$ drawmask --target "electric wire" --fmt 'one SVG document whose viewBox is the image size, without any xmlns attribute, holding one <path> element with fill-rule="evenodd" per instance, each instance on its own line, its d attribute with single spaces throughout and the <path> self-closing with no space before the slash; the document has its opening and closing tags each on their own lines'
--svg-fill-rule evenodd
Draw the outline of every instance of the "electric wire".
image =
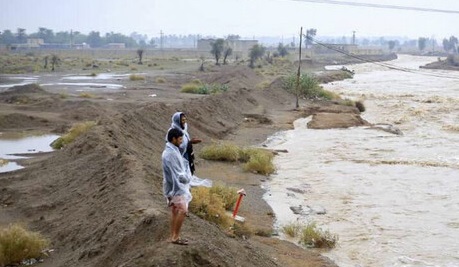
<svg viewBox="0 0 459 267">
<path fill-rule="evenodd" d="M 450 10 L 430 8 L 425 8 L 409 6 L 403 6 L 393 5 L 381 4 L 363 3 L 346 1 L 326 0 L 290 0 L 288 1 L 301 2 L 320 3 L 325 4 L 329 4 L 347 6 L 365 7 L 387 9 L 406 10 L 422 12 L 433 12 L 440 13 L 455 14 L 459 14 L 459 10 Z"/>
<path fill-rule="evenodd" d="M 352 54 L 348 52 L 323 43 L 318 41 L 310 36 L 306 36 L 306 38 L 310 40 L 311 42 L 324 47 L 330 50 L 343 54 L 347 56 L 361 61 L 367 63 L 374 64 L 380 66 L 385 67 L 389 69 L 399 71 L 415 74 L 421 75 L 430 76 L 441 78 L 445 78 L 459 80 L 459 77 L 441 74 L 439 73 L 432 73 L 401 67 L 393 65 L 388 63 L 371 61 L 356 55 Z"/>
</svg>

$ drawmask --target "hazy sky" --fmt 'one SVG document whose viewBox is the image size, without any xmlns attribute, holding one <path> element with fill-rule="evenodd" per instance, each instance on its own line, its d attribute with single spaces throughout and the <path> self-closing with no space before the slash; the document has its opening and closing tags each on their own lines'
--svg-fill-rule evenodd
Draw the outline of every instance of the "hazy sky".
<svg viewBox="0 0 459 267">
<path fill-rule="evenodd" d="M 161 30 L 166 34 L 197 34 L 223 36 L 232 33 L 247 37 L 258 36 L 281 36 L 290 37 L 299 31 L 299 27 L 316 28 L 319 36 L 351 36 L 354 29 L 357 36 L 405 36 L 416 38 L 420 36 L 442 38 L 452 35 L 459 36 L 459 14 L 430 13 L 414 11 L 382 9 L 342 6 L 319 3 L 298 2 L 289 0 L 112 0 L 108 1 L 96 0 L 0 0 L 0 30 L 10 29 L 14 31 L 19 27 L 25 28 L 27 33 L 36 32 L 39 27 L 45 27 L 58 31 L 77 30 L 84 33 L 94 30 L 104 33 L 113 31 L 128 34 L 135 31 L 152 37 L 158 36 Z M 459 0 L 346 0 L 354 2 L 408 6 L 450 10 L 459 10 Z"/>
</svg>

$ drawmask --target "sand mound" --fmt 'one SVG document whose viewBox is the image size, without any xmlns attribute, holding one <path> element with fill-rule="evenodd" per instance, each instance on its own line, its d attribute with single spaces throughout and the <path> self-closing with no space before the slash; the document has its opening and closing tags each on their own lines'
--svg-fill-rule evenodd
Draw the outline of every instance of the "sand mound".
<svg viewBox="0 0 459 267">
<path fill-rule="evenodd" d="M 242 111 L 251 109 L 257 104 L 248 90 L 240 90 L 226 94 L 188 101 L 175 106 L 157 103 L 115 116 L 104 116 L 96 127 L 45 161 L 16 172 L 15 183 L 5 187 L 10 182 L 0 179 L 0 187 L 4 187 L 2 194 L 8 195 L 11 212 L 16 211 L 29 218 L 34 228 L 41 231 L 52 240 L 52 245 L 56 250 L 55 256 L 47 262 L 50 266 L 246 266 L 278 266 L 270 257 L 255 249 L 250 243 L 228 237 L 214 225 L 193 216 L 185 223 L 183 232 L 194 242 L 188 247 L 178 247 L 167 242 L 169 215 L 162 194 L 162 175 L 160 159 L 164 144 L 164 135 L 170 124 L 170 117 L 177 109 L 188 113 L 193 135 L 209 139 L 223 136 L 243 121 Z"/>
<path fill-rule="evenodd" d="M 255 84 L 261 83 L 262 78 L 256 74 L 254 70 L 246 66 L 216 66 L 217 73 L 208 73 L 204 74 L 201 78 L 203 82 L 213 84 L 224 84 L 228 85 L 230 89 L 251 88 Z"/>
<path fill-rule="evenodd" d="M 4 115 L 0 114 L 0 129 L 6 130 L 31 127 L 29 128 L 38 127 L 49 126 L 49 120 L 40 117 L 18 113 L 11 113 L 13 114 L 8 114 Z"/>
</svg>

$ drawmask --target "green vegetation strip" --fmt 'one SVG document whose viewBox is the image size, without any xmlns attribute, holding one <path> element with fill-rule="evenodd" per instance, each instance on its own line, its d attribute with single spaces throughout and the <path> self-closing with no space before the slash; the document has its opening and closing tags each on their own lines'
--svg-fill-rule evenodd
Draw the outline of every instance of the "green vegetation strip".
<svg viewBox="0 0 459 267">
<path fill-rule="evenodd" d="M 223 84 L 202 84 L 198 81 L 195 80 L 191 82 L 183 85 L 182 86 L 181 93 L 202 94 L 206 95 L 209 94 L 217 94 L 222 93 L 228 91 L 228 86 Z"/>
<path fill-rule="evenodd" d="M 269 175 L 275 171 L 274 165 L 272 161 L 274 157 L 273 153 L 267 150 L 259 148 L 242 148 L 236 145 L 225 142 L 220 143 L 214 143 L 210 145 L 203 147 L 200 153 L 201 157 L 208 160 L 224 161 L 228 161 L 233 162 L 238 161 L 244 163 L 243 167 L 245 171 L 254 172 L 265 175 Z"/>
<path fill-rule="evenodd" d="M 68 133 L 58 138 L 58 139 L 51 143 L 51 147 L 54 149 L 60 149 L 66 145 L 70 144 L 71 143 L 79 136 L 85 133 L 91 129 L 92 127 L 96 125 L 96 122 L 92 121 L 87 121 L 89 122 L 78 123 L 73 126 L 69 131 Z"/>
</svg>

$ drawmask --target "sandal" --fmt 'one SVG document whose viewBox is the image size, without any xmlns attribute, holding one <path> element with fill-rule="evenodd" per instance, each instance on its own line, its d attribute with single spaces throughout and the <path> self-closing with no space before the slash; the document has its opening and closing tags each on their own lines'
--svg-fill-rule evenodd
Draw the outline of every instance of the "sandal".
<svg viewBox="0 0 459 267">
<path fill-rule="evenodd" d="M 188 240 L 179 238 L 180 239 L 174 240 L 176 241 L 172 240 L 171 243 L 179 245 L 188 245 Z"/>
</svg>

